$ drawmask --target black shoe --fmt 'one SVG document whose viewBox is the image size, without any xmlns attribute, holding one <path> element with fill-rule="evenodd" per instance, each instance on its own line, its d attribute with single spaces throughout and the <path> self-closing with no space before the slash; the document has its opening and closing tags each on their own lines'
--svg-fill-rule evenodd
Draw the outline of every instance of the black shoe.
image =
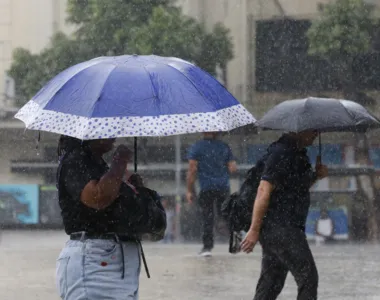
<svg viewBox="0 0 380 300">
<path fill-rule="evenodd" d="M 235 254 L 241 251 L 240 245 L 242 241 L 242 235 L 240 232 L 236 232 L 234 231 L 230 233 L 229 248 L 229 253 Z"/>
</svg>

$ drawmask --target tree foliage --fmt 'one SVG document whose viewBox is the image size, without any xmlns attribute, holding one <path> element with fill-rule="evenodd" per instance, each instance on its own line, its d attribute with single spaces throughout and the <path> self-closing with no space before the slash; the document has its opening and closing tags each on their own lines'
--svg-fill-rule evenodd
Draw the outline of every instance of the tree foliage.
<svg viewBox="0 0 380 300">
<path fill-rule="evenodd" d="M 371 42 L 372 32 L 375 21 L 372 14 L 372 10 L 361 0 L 339 0 L 334 3 L 327 4 L 320 19 L 313 22 L 308 32 L 309 41 L 310 41 L 309 53 L 313 55 L 319 55 L 329 59 L 333 59 L 342 57 L 346 59 L 361 53 L 367 53 L 371 48 Z"/>
<path fill-rule="evenodd" d="M 40 53 L 36 55 L 24 49 L 16 49 L 13 56 L 13 61 L 9 73 L 15 80 L 19 104 L 23 103 L 30 98 L 51 78 L 71 65 L 99 56 L 110 55 L 135 54 L 152 54 L 164 56 L 175 56 L 195 63 L 214 75 L 218 67 L 225 71 L 229 60 L 233 59 L 233 45 L 229 36 L 229 32 L 222 24 L 216 24 L 211 32 L 206 31 L 205 26 L 190 17 L 183 15 L 180 9 L 174 6 L 172 0 L 69 0 L 67 9 L 68 13 L 68 22 L 74 24 L 77 28 L 72 37 L 59 33 L 53 37 L 49 46 Z"/>
<path fill-rule="evenodd" d="M 307 34 L 309 42 L 309 54 L 320 57 L 328 61 L 334 69 L 336 76 L 341 83 L 344 94 L 353 100 L 367 104 L 372 101 L 365 95 L 358 90 L 355 84 L 355 80 L 352 76 L 352 67 L 354 60 L 358 55 L 367 53 L 372 50 L 372 37 L 376 23 L 371 7 L 362 0 L 338 0 L 326 5 L 319 19 L 314 20 Z"/>
<path fill-rule="evenodd" d="M 144 26 L 137 27 L 130 33 L 131 37 L 125 47 L 131 53 L 141 54 L 145 55 L 150 53 L 165 56 L 173 56 L 182 58 L 191 61 L 195 61 L 200 49 L 203 36 L 204 35 L 202 26 L 193 19 L 182 15 L 179 9 L 173 8 L 168 10 L 161 6 L 154 9 L 151 16 Z"/>
<path fill-rule="evenodd" d="M 28 50 L 20 48 L 15 49 L 13 56 L 13 62 L 9 71 L 8 72 L 11 77 L 14 78 L 16 85 L 17 104 L 21 105 L 31 98 L 51 77 L 67 68 L 69 66 L 80 62 L 89 58 L 90 54 L 87 47 L 61 33 L 58 33 L 52 37 L 50 47 L 46 48 L 39 54 L 33 54 Z"/>
<path fill-rule="evenodd" d="M 373 14 L 373 9 L 362 0 L 338 0 L 326 6 L 320 18 L 312 22 L 312 24 L 308 32 L 309 46 L 309 54 L 318 56 L 328 61 L 334 69 L 336 77 L 341 83 L 344 97 L 356 101 L 362 104 L 375 104 L 375 100 L 359 90 L 356 80 L 353 75 L 352 71 L 355 58 L 359 56 L 373 51 L 372 46 L 373 35 L 376 31 L 377 24 Z M 377 240 L 379 235 L 380 222 L 377 217 L 380 205 L 379 198 L 373 199 L 368 199 L 372 192 L 376 193 L 373 175 L 369 175 L 369 185 L 364 183 L 368 178 L 358 178 L 358 182 L 361 186 L 360 191 L 364 191 L 363 195 L 365 204 L 368 209 L 368 221 L 367 228 L 369 240 Z M 368 152 L 368 144 L 365 142 L 363 149 L 356 147 L 356 160 L 368 163 L 369 159 Z M 356 138 L 362 138 L 366 139 L 365 135 L 359 134 Z"/>
</svg>

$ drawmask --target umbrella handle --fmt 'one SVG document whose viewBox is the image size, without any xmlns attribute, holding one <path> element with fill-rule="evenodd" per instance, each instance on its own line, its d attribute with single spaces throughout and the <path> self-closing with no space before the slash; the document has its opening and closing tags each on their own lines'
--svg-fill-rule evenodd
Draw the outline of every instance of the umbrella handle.
<svg viewBox="0 0 380 300">
<path fill-rule="evenodd" d="M 317 161 L 316 159 L 317 164 L 322 164 L 322 147 L 321 134 L 320 131 L 318 135 L 319 139 L 319 153 L 317 157 Z"/>
<path fill-rule="evenodd" d="M 137 173 L 137 137 L 134 137 L 134 172 Z"/>
</svg>

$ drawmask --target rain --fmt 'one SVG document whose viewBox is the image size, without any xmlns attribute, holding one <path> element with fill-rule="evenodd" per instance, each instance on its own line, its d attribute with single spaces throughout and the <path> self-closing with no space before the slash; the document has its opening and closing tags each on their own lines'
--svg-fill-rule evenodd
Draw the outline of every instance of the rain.
<svg viewBox="0 0 380 300">
<path fill-rule="evenodd" d="M 320 163 L 328 168 L 328 175 L 313 178 L 310 194 L 303 191 L 301 182 L 290 189 L 311 198 L 304 229 L 318 272 L 318 299 L 380 299 L 380 157 L 378 136 L 380 124 L 379 97 L 379 1 L 361 0 L 81 0 L 0 0 L 0 229 L 0 299 L 58 299 L 70 290 L 70 283 L 61 278 L 74 278 L 76 272 L 62 271 L 62 262 L 75 264 L 70 248 L 93 244 L 95 248 L 83 255 L 88 257 L 101 250 L 96 262 L 97 270 L 107 270 L 118 264 L 111 281 L 87 278 L 99 287 L 97 299 L 123 299 L 122 294 L 138 288 L 130 299 L 253 299 L 261 271 L 262 241 L 258 242 L 251 253 L 231 253 L 231 221 L 239 222 L 238 247 L 247 234 L 259 193 L 256 185 L 243 217 L 225 218 L 222 202 L 242 198 L 241 188 L 252 167 L 259 165 L 269 146 L 284 134 L 292 136 L 312 130 L 314 143 L 304 147 L 313 172 Z M 93 153 L 108 145 L 92 141 L 114 140 L 112 147 L 94 159 L 103 168 L 99 175 L 84 162 L 88 157 L 76 164 L 90 148 Z M 297 299 L 297 283 L 289 271 L 284 287 L 277 299 Z M 107 229 L 125 227 L 135 233 L 130 235 L 87 232 L 107 219 Z M 203 175 L 215 165 L 220 166 L 229 175 L 221 190 L 206 189 L 223 179 L 216 170 L 212 178 Z M 67 148 L 61 153 L 57 148 L 61 135 L 69 136 L 72 143 L 79 142 L 80 154 Z M 276 214 L 293 217 L 290 212 L 299 212 L 298 203 L 289 201 L 289 205 Z M 82 179 L 95 185 L 100 192 L 91 198 L 84 196 L 87 185 L 81 183 Z M 140 201 L 135 207 L 122 210 L 123 197 Z M 166 227 L 160 231 L 159 219 L 161 208 L 165 211 Z M 217 141 L 214 147 L 204 143 L 211 136 Z M 284 172 L 281 179 L 285 186 L 291 181 Z M 63 172 L 65 158 L 73 168 Z M 206 202 L 213 197 L 217 200 L 207 207 Z M 137 276 L 140 285 L 129 282 Z M 331 230 L 326 228 L 326 220 L 331 221 Z M 121 212 L 129 217 L 119 221 Z M 83 299 L 72 295 L 67 300 Z M 144 219 L 145 208 L 150 218 Z"/>
</svg>

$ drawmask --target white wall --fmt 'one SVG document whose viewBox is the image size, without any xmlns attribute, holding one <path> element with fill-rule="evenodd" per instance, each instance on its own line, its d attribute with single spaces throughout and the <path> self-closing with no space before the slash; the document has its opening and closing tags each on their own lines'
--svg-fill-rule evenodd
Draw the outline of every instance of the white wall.
<svg viewBox="0 0 380 300">
<path fill-rule="evenodd" d="M 4 75 L 6 70 L 8 70 L 11 64 L 12 53 L 15 48 L 22 47 L 28 49 L 33 53 L 38 53 L 49 44 L 50 39 L 55 31 L 61 31 L 68 33 L 73 32 L 73 27 L 65 25 L 66 13 L 66 4 L 67 0 L 0 0 L 0 94 L 2 95 L 4 91 Z"/>
</svg>

